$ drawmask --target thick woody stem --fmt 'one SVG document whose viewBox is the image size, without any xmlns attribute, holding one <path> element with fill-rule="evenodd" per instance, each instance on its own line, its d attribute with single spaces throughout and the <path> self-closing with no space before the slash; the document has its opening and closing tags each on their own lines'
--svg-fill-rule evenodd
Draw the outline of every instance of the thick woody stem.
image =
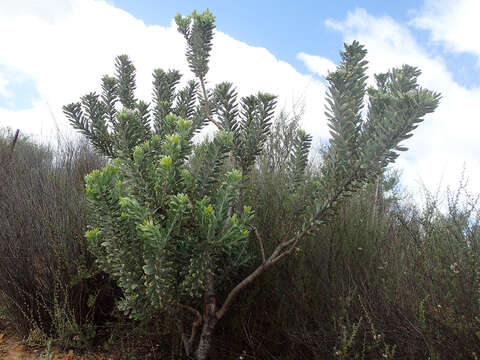
<svg viewBox="0 0 480 360">
<path fill-rule="evenodd" d="M 205 360 L 207 356 L 212 343 L 212 339 L 214 334 L 214 330 L 218 319 L 216 316 L 216 296 L 214 280 L 214 276 L 215 275 L 211 274 L 208 279 L 208 283 L 205 295 L 204 306 L 203 324 L 201 333 L 199 341 L 195 355 L 195 360 Z"/>
</svg>

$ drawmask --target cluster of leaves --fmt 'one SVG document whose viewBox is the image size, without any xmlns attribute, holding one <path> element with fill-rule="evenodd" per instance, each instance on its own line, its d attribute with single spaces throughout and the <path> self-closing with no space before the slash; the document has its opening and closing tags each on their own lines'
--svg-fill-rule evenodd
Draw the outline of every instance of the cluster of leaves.
<svg viewBox="0 0 480 360">
<path fill-rule="evenodd" d="M 188 170 L 184 168 L 179 171 L 181 159 L 182 125 L 184 132 L 189 132 L 189 124 L 184 121 L 179 123 L 180 134 L 173 134 L 162 144 L 156 135 L 151 140 L 136 148 L 131 163 L 127 164 L 118 159 L 102 171 L 96 171 L 87 176 L 87 195 L 92 207 L 92 228 L 87 233 L 87 238 L 100 266 L 114 277 L 124 292 L 124 301 L 120 307 L 135 317 L 144 317 L 148 309 L 159 310 L 173 305 L 181 299 L 199 297 L 205 288 L 207 275 L 215 271 L 220 259 L 226 257 L 239 266 L 250 260 L 245 248 L 248 233 L 247 225 L 253 215 L 247 206 L 238 216 L 233 216 L 226 222 L 228 208 L 235 197 L 241 176 L 238 171 L 228 172 L 213 195 L 195 199 L 194 183 Z"/>
<path fill-rule="evenodd" d="M 408 65 L 375 76 L 376 86 L 367 89 L 366 83 L 367 77 L 366 72 L 368 62 L 364 59 L 367 53 L 364 46 L 355 41 L 350 45 L 345 44 L 345 49 L 341 54 L 341 62 L 336 71 L 328 75 L 327 109 L 326 114 L 331 136 L 328 148 L 324 155 L 322 174 L 318 182 L 318 192 L 314 195 L 321 200 L 315 204 L 316 210 L 312 220 L 317 221 L 334 208 L 338 202 L 360 188 L 366 183 L 376 179 L 390 163 L 394 162 L 401 152 L 408 149 L 399 143 L 413 136 L 412 132 L 423 119 L 424 115 L 433 112 L 438 105 L 440 98 L 439 94 L 419 86 L 418 77 L 421 73 L 419 69 Z M 369 106 L 366 118 L 362 116 L 364 100 L 367 96 Z"/>
</svg>

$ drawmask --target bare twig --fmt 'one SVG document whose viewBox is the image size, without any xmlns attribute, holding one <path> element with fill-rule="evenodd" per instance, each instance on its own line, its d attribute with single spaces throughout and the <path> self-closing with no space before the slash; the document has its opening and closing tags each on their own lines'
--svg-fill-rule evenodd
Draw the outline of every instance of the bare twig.
<svg viewBox="0 0 480 360">
<path fill-rule="evenodd" d="M 19 137 L 19 133 L 20 131 L 18 128 L 15 133 L 14 137 L 10 146 L 10 150 L 8 154 L 6 154 L 4 158 L 0 161 L 0 164 L 6 164 L 10 159 L 13 153 L 15 147 L 17 143 Z"/>
<path fill-rule="evenodd" d="M 11 153 L 13 153 L 15 146 L 18 140 L 20 130 L 18 128 L 15 133 L 14 138 L 11 145 L 10 152 Z"/>
<path fill-rule="evenodd" d="M 176 306 L 177 307 L 188 311 L 195 315 L 196 317 L 200 317 L 201 319 L 201 315 L 199 311 L 192 307 L 188 305 L 177 303 Z"/>
<path fill-rule="evenodd" d="M 252 225 L 250 225 L 250 226 L 254 232 L 258 242 L 261 253 L 262 259 L 262 263 L 265 263 L 266 260 L 265 255 L 264 247 L 263 242 L 258 231 L 256 227 Z"/>
</svg>

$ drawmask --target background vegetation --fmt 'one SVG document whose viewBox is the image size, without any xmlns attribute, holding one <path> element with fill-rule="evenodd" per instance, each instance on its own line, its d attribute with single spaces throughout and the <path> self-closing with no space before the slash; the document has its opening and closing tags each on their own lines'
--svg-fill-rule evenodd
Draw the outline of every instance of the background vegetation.
<svg viewBox="0 0 480 360">
<path fill-rule="evenodd" d="M 422 208 L 408 200 L 408 194 L 399 190 L 399 175 L 391 171 L 375 184 L 370 185 L 342 204 L 336 221 L 323 227 L 317 235 L 311 236 L 295 255 L 279 265 L 280 271 L 267 273 L 243 293 L 216 330 L 217 334 L 210 356 L 216 359 L 376 359 L 380 358 L 411 359 L 427 358 L 436 359 L 456 358 L 475 359 L 480 356 L 480 287 L 479 210 L 476 197 L 466 193 L 463 181 L 456 190 L 436 197 L 425 191 L 426 205 Z M 86 219 L 83 177 L 93 169 L 102 167 L 106 162 L 91 150 L 83 140 L 61 140 L 56 148 L 44 146 L 21 136 L 10 156 L 13 134 L 4 129 L 0 137 L 0 296 L 0 315 L 12 322 L 30 343 L 46 342 L 52 338 L 58 345 L 79 350 L 116 351 L 119 358 L 141 358 L 149 354 L 158 359 L 182 357 L 182 349 L 180 336 L 171 318 L 162 315 L 154 321 L 140 323 L 125 319 L 113 306 L 121 294 L 104 273 L 94 268 L 84 238 Z M 256 226 L 265 237 L 265 246 L 273 248 L 277 240 L 289 235 L 297 226 L 303 196 L 309 196 L 309 185 L 315 180 L 323 153 L 318 152 L 309 166 L 306 185 L 301 194 L 293 198 L 283 179 L 289 176 L 288 156 L 299 118 L 283 114 L 277 119 L 266 143 L 266 148 L 245 184 L 247 201 L 256 211 Z M 237 278 L 242 279 L 252 269 L 246 268 Z M 252 237 L 252 251 L 256 248 Z"/>
</svg>

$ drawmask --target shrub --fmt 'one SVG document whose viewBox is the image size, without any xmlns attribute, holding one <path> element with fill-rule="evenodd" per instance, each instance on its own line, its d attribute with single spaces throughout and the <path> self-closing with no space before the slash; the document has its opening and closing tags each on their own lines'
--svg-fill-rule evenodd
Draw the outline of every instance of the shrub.
<svg viewBox="0 0 480 360">
<path fill-rule="evenodd" d="M 223 83 L 208 91 L 205 85 L 214 26 L 214 16 L 208 10 L 201 14 L 194 12 L 187 18 L 178 15 L 175 20 L 187 43 L 187 60 L 198 81 L 175 93 L 180 76 L 176 71 L 154 70 L 153 128 L 150 123 L 149 104 L 135 98 L 135 68 L 126 55 L 117 57 L 115 77 L 102 77 L 102 96 L 92 93 L 63 108 L 73 126 L 81 131 L 100 152 L 114 159 L 112 164 L 87 176 L 87 193 L 92 217 L 86 237 L 98 265 L 115 279 L 125 294 L 119 307 L 135 319 L 151 318 L 155 312 L 165 311 L 174 316 L 181 310 L 193 314 L 191 333 L 187 335 L 181 317 L 177 318 L 186 354 L 200 360 L 207 357 L 216 324 L 226 313 L 241 291 L 284 258 L 294 253 L 299 243 L 331 219 L 340 203 L 382 173 L 385 167 L 399 156 L 398 152 L 406 150 L 399 143 L 409 137 L 424 115 L 435 110 L 440 96 L 417 85 L 420 70 L 407 65 L 376 77 L 376 87 L 366 90 L 366 50 L 357 42 L 345 46 L 340 67 L 328 76 L 329 83 L 327 116 L 332 137 L 320 171 L 314 182 L 307 184 L 305 176 L 311 137 L 302 130 L 297 130 L 291 146 L 285 145 L 290 169 L 286 177 L 288 190 L 282 190 L 288 203 L 296 204 L 299 198 L 303 200 L 303 208 L 298 207 L 299 226 L 293 226 L 282 238 L 272 240 L 272 253 L 265 253 L 263 237 L 267 234 L 253 225 L 253 212 L 241 191 L 263 149 L 271 126 L 275 103 L 275 96 L 261 93 L 238 100 L 232 84 Z M 234 273 L 254 259 L 248 244 L 249 230 L 259 244 L 260 265 L 237 284 L 227 288 Z M 220 130 L 211 141 L 198 148 L 203 154 L 192 154 L 192 137 L 208 122 L 215 124 Z M 363 100 L 367 92 L 370 104 L 367 119 L 362 119 Z M 218 295 L 225 290 L 223 305 L 218 305 Z M 193 157 L 198 161 L 197 167 L 191 167 L 188 160 Z M 115 105 L 118 100 L 124 109 L 117 112 Z M 309 184 L 312 192 L 303 192 Z"/>
<path fill-rule="evenodd" d="M 37 143 L 20 135 L 12 153 L 11 148 L 11 133 L 3 129 L 0 139 L 0 158 L 6 159 L 2 164 L 0 179 L 0 252 L 1 256 L 0 279 L 0 296 L 7 318 L 26 336 L 32 331 L 59 339 L 65 345 L 83 345 L 93 336 L 93 324 L 101 316 L 95 301 L 104 297 L 99 278 L 90 278 L 91 257 L 87 251 L 84 236 L 86 221 L 84 186 L 83 178 L 85 174 L 105 164 L 104 160 L 92 151 L 85 141 L 62 142 L 58 148 Z"/>
</svg>

